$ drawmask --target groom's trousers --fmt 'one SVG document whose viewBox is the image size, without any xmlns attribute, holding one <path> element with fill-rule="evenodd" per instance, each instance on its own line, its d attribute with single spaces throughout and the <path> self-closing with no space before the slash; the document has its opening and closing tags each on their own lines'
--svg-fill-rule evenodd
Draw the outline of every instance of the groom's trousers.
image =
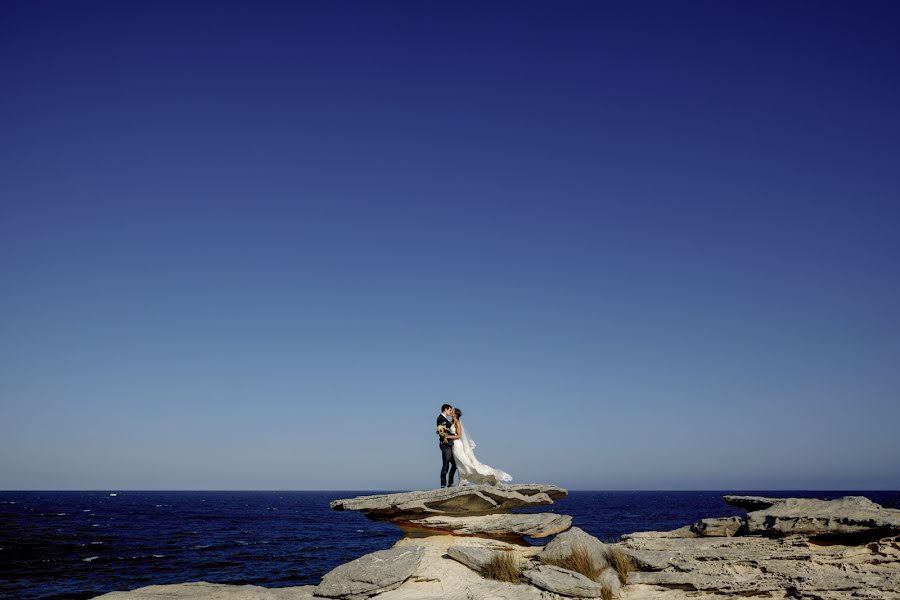
<svg viewBox="0 0 900 600">
<path fill-rule="evenodd" d="M 442 488 L 447 487 L 449 478 L 449 485 L 452 486 L 457 469 L 457 466 L 453 457 L 452 444 L 440 444 L 440 447 L 442 455 L 442 468 L 440 474 L 440 483 Z"/>
</svg>

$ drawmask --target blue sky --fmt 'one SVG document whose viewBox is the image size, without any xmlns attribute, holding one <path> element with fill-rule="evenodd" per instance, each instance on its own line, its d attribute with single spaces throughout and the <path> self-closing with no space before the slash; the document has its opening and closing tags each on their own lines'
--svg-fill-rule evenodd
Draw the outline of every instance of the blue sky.
<svg viewBox="0 0 900 600">
<path fill-rule="evenodd" d="M 900 7 L 882 2 L 373 3 L 367 2 L 4 2 L 0 8 L 0 286 L 0 487 L 7 489 L 422 489 L 436 486 L 440 460 L 432 424 L 442 402 L 460 405 L 483 460 L 511 472 L 518 481 L 552 482 L 575 489 L 896 489 L 900 483 L 900 196 Z"/>
</svg>

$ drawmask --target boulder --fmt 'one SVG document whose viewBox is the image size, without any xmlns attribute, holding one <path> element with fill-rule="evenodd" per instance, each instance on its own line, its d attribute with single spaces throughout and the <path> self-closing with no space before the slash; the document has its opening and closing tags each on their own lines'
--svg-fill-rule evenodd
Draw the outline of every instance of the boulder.
<svg viewBox="0 0 900 600">
<path fill-rule="evenodd" d="M 731 537 L 747 531 L 745 519 L 738 517 L 724 517 L 722 518 L 712 518 L 702 519 L 696 523 L 690 526 L 690 530 L 698 537 Z"/>
<path fill-rule="evenodd" d="M 483 572 L 497 550 L 488 547 L 480 546 L 455 545 L 448 548 L 447 555 L 451 558 L 478 572 Z"/>
<path fill-rule="evenodd" d="M 411 576 L 418 566 L 424 553 L 424 548 L 419 545 L 409 547 L 397 547 L 368 554 L 339 566 L 326 574 L 315 590 L 315 595 L 348 600 L 360 600 L 398 587 Z"/>
<path fill-rule="evenodd" d="M 886 509 L 864 497 L 856 496 L 849 496 L 835 500 L 826 500 L 795 498 L 786 499 L 767 508 L 748 513 L 747 522 L 749 533 L 773 536 L 798 535 L 848 535 L 870 532 L 878 533 L 883 537 L 889 534 L 900 533 L 900 509 Z"/>
<path fill-rule="evenodd" d="M 407 520 L 432 515 L 471 515 L 505 513 L 515 508 L 545 506 L 567 495 L 567 490 L 553 485 L 522 484 L 506 486 L 492 486 L 486 485 L 443 488 L 434 490 L 364 496 L 335 500 L 330 503 L 331 508 L 337 511 L 350 510 L 364 512 L 369 518 Z"/>
<path fill-rule="evenodd" d="M 408 522 L 418 527 L 448 531 L 458 535 L 483 535 L 497 537 L 526 537 L 542 538 L 565 531 L 571 527 L 572 516 L 549 513 L 524 513 L 522 514 L 504 514 L 460 517 L 454 516 L 430 516 L 423 519 L 416 519 Z"/>
<path fill-rule="evenodd" d="M 596 598 L 601 596 L 603 589 L 603 585 L 592 580 L 579 573 L 551 565 L 541 565 L 536 568 L 524 572 L 523 576 L 534 585 L 542 589 L 558 594 L 571 597 Z"/>
<path fill-rule="evenodd" d="M 577 527 L 572 528 L 558 535 L 546 545 L 540 556 L 541 561 L 554 561 L 563 559 L 571 554 L 575 548 L 582 547 L 586 549 L 593 559 L 597 569 L 604 569 L 607 565 L 606 544 Z"/>
</svg>

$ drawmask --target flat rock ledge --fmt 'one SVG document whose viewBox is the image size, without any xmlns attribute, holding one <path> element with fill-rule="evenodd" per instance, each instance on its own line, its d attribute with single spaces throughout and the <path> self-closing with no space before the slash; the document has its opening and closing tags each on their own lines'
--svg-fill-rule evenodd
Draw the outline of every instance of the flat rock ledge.
<svg viewBox="0 0 900 600">
<path fill-rule="evenodd" d="M 350 562 L 339 566 L 325 575 L 321 583 L 315 590 L 314 595 L 347 600 L 361 600 L 397 588 L 411 576 L 418 567 L 424 553 L 424 548 L 420 546 L 412 546 L 379 551 L 365 555 Z"/>
<path fill-rule="evenodd" d="M 332 509 L 338 511 L 346 510 L 363 512 L 370 518 L 382 520 L 400 520 L 409 521 L 431 515 L 463 515 L 467 516 L 506 513 L 516 508 L 546 506 L 567 495 L 567 490 L 556 486 L 536 484 L 507 485 L 495 486 L 484 485 L 455 487 L 390 494 L 362 496 L 348 499 L 333 500 L 330 504 Z"/>
<path fill-rule="evenodd" d="M 527 513 L 523 514 L 503 514 L 465 517 L 451 516 L 434 516 L 408 521 L 411 525 L 420 528 L 450 532 L 456 535 L 477 535 L 502 538 L 511 537 L 518 538 L 522 537 L 543 538 L 565 531 L 571 527 L 573 517 L 552 513 Z"/>
</svg>

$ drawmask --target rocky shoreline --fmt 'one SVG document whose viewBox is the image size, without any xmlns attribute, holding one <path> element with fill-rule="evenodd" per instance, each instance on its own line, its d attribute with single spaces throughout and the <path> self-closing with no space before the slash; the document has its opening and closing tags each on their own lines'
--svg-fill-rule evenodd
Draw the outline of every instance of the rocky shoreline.
<svg viewBox="0 0 900 600">
<path fill-rule="evenodd" d="M 361 511 L 370 519 L 391 521 L 405 533 L 393 547 L 363 556 L 327 572 L 319 585 L 282 588 L 212 584 L 203 582 L 156 586 L 98 596 L 104 600 L 312 600 L 319 597 L 346 600 L 472 600 L 605 598 L 678 600 L 684 598 L 720 599 L 746 597 L 834 600 L 841 598 L 900 600 L 900 510 L 886 509 L 860 496 L 835 500 L 725 496 L 726 503 L 748 510 L 747 517 L 708 518 L 669 532 L 642 532 L 624 536 L 617 544 L 607 544 L 572 525 L 572 517 L 551 512 L 513 513 L 515 508 L 548 506 L 568 493 L 553 485 L 528 484 L 504 486 L 471 486 L 334 500 L 331 509 Z M 552 538 L 545 546 L 530 545 L 525 538 Z"/>
</svg>

